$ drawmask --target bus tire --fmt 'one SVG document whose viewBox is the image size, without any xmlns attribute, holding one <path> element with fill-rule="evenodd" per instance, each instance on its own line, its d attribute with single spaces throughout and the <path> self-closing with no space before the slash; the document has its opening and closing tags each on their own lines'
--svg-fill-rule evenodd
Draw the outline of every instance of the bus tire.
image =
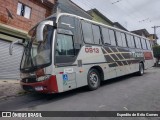
<svg viewBox="0 0 160 120">
<path fill-rule="evenodd" d="M 140 76 L 142 76 L 144 73 L 144 67 L 143 63 L 139 63 L 139 71 L 136 73 Z"/>
<path fill-rule="evenodd" d="M 100 76 L 97 70 L 96 69 L 93 69 L 89 70 L 87 77 L 88 85 L 89 90 L 97 90 L 95 89 L 99 88 L 100 84 Z"/>
</svg>

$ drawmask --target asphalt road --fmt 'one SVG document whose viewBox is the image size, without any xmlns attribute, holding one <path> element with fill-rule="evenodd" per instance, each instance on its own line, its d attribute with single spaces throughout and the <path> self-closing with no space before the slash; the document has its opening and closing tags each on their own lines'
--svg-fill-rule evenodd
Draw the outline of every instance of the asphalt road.
<svg viewBox="0 0 160 120">
<path fill-rule="evenodd" d="M 106 81 L 105 81 L 99 89 L 94 91 L 89 91 L 84 87 L 74 90 L 59 94 L 51 95 L 32 94 L 9 99 L 0 101 L 0 111 L 20 110 L 31 111 L 160 111 L 160 68 L 152 68 L 150 69 L 145 71 L 145 73 L 143 76 L 129 75 L 122 77 Z M 120 120 L 128 120 L 128 118 L 83 118 L 85 120 L 85 119 L 89 120 L 96 119 L 102 119 L 107 120 L 105 119 Z M 130 119 L 137 120 L 158 120 L 158 118 L 149 118 L 143 117 L 145 118 L 132 118 Z M 81 119 L 81 118 L 76 118 L 76 120 Z M 69 120 L 72 118 L 66 118 Z M 62 118 L 56 118 L 59 119 L 64 119 Z"/>
</svg>

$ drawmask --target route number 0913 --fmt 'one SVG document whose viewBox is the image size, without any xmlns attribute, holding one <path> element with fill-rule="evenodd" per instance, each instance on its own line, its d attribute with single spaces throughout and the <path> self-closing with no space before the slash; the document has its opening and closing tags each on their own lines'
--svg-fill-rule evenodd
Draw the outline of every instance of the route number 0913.
<svg viewBox="0 0 160 120">
<path fill-rule="evenodd" d="M 99 53 L 99 48 L 85 48 L 85 52 L 88 53 Z"/>
</svg>

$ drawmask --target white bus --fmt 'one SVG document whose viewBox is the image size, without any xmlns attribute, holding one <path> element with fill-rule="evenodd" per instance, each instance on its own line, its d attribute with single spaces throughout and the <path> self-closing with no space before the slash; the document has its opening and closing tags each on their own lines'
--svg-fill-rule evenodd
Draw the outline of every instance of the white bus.
<svg viewBox="0 0 160 120">
<path fill-rule="evenodd" d="M 153 57 L 153 53 L 148 39 L 122 30 L 99 23 L 80 17 L 75 15 L 64 13 L 59 13 L 61 14 L 51 16 L 38 24 L 34 28 L 29 31 L 28 36 L 24 44 L 25 49 L 22 58 L 20 68 L 22 81 L 20 83 L 24 90 L 29 91 L 34 91 L 44 93 L 58 93 L 66 91 L 88 85 L 88 87 L 91 91 L 97 89 L 102 81 L 121 76 L 133 73 L 138 73 L 139 75 L 143 75 L 145 69 L 153 66 L 154 62 Z M 10 52 L 12 51 L 12 47 L 14 43 L 12 43 L 10 48 Z"/>
</svg>

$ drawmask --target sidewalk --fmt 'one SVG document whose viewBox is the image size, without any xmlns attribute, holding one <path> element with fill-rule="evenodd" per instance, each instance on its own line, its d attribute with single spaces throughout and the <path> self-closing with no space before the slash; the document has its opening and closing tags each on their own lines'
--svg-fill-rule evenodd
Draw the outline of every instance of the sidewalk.
<svg viewBox="0 0 160 120">
<path fill-rule="evenodd" d="M 13 97 L 24 94 L 26 92 L 21 88 L 19 80 L 11 80 L 5 79 L 7 80 L 3 79 L 5 80 L 0 79 L 0 100 L 3 99 L 5 99 L 9 97 Z"/>
</svg>

